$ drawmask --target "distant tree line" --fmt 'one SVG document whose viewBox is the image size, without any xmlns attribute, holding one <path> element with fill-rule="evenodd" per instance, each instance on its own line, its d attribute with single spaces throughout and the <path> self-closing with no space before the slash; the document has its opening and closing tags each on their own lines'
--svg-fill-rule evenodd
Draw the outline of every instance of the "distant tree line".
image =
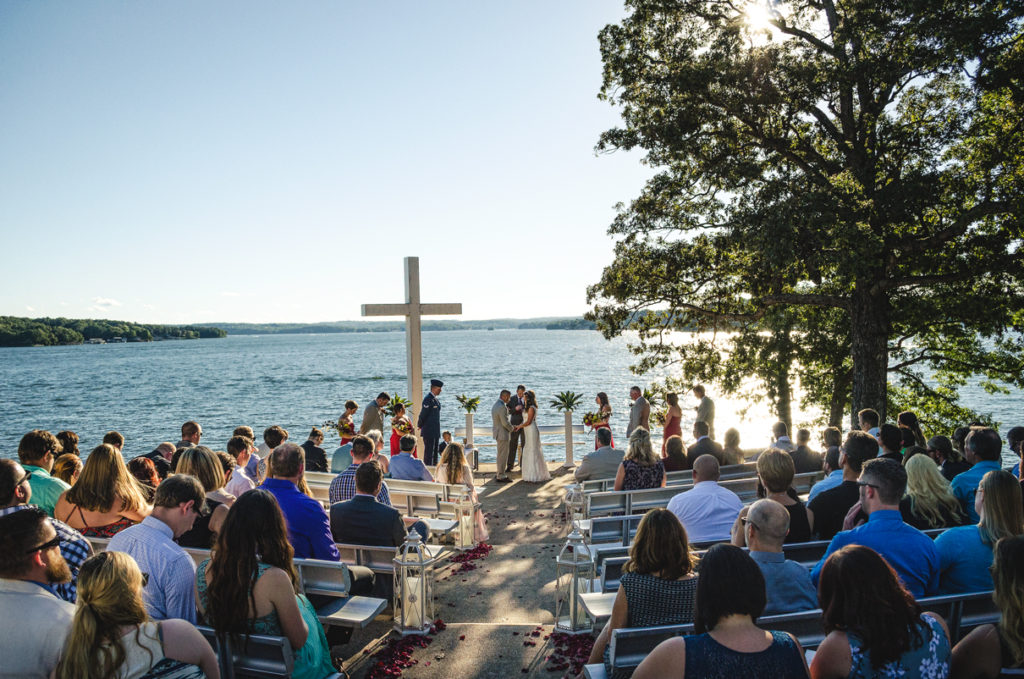
<svg viewBox="0 0 1024 679">
<path fill-rule="evenodd" d="M 107 340 L 117 337 L 123 338 L 127 341 L 152 341 L 156 339 L 191 339 L 224 337 L 228 334 L 222 329 L 214 327 L 141 324 L 123 321 L 92 319 L 44 318 L 33 319 L 0 315 L 0 346 L 42 346 L 77 344 L 96 338 Z"/>
<path fill-rule="evenodd" d="M 274 334 L 362 333 L 371 332 L 399 332 L 405 329 L 405 321 L 337 321 L 317 323 L 216 323 L 217 327 L 224 329 L 230 335 Z M 422 325 L 423 331 L 482 330 L 513 329 L 596 329 L 596 324 L 579 317 L 551 317 L 528 320 L 516 319 L 499 319 L 459 321 L 453 320 L 436 320 L 424 321 Z"/>
</svg>

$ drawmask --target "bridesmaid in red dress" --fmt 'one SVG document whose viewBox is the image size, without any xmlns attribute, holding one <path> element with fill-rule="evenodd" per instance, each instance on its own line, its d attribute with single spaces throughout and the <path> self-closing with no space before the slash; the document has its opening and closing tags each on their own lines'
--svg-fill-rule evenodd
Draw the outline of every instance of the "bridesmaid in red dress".
<svg viewBox="0 0 1024 679">
<path fill-rule="evenodd" d="M 666 445 L 669 438 L 674 435 L 681 435 L 681 419 L 682 411 L 678 404 L 678 396 L 674 393 L 667 393 L 666 398 L 669 407 L 666 413 L 663 434 L 662 458 L 666 457 Z"/>
<path fill-rule="evenodd" d="M 593 425 L 592 429 L 604 428 L 611 430 L 609 422 L 612 412 L 608 397 L 605 392 L 599 392 L 596 397 L 596 402 L 599 407 L 598 412 L 604 416 L 603 422 Z M 595 451 L 600 447 L 595 436 Z M 614 449 L 614 440 L 612 439 L 610 446 Z"/>
<path fill-rule="evenodd" d="M 358 404 L 353 400 L 348 400 L 345 404 L 345 413 L 339 417 L 338 422 L 339 427 L 344 427 L 345 431 L 352 431 L 352 436 L 347 436 L 339 432 L 341 439 L 340 445 L 344 445 L 350 442 L 354 436 L 357 430 L 352 416 L 358 411 Z"/>
<path fill-rule="evenodd" d="M 392 432 L 390 440 L 390 454 L 392 457 L 397 455 L 401 452 L 399 442 L 401 437 L 405 434 L 412 432 L 412 423 L 406 415 L 406 409 L 401 403 L 395 404 L 395 414 L 392 420 Z M 415 450 L 412 456 L 417 457 Z"/>
</svg>

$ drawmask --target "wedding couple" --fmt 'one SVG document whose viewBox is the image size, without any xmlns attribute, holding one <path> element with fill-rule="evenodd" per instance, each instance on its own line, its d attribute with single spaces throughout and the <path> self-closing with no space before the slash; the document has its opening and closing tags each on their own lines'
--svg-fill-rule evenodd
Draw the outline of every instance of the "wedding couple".
<svg viewBox="0 0 1024 679">
<path fill-rule="evenodd" d="M 535 393 L 520 385 L 517 389 L 517 395 L 513 396 L 509 390 L 502 390 L 498 399 L 492 407 L 492 434 L 497 443 L 497 482 L 511 482 L 509 475 L 515 460 L 515 450 L 509 444 L 522 438 L 523 446 L 521 464 L 523 480 L 527 482 L 545 482 L 551 479 L 542 451 L 539 429 L 536 421 L 538 408 Z"/>
</svg>

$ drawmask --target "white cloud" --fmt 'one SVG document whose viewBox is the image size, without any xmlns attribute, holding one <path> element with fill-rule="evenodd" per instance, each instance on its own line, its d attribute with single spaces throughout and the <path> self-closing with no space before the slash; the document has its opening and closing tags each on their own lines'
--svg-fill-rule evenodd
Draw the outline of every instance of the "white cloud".
<svg viewBox="0 0 1024 679">
<path fill-rule="evenodd" d="M 34 307 L 26 305 L 26 310 L 30 312 L 34 312 L 36 311 Z"/>
<path fill-rule="evenodd" d="M 93 299 L 94 306 L 98 307 L 105 308 L 122 306 L 121 302 L 115 299 L 101 297 L 97 297 Z"/>
</svg>

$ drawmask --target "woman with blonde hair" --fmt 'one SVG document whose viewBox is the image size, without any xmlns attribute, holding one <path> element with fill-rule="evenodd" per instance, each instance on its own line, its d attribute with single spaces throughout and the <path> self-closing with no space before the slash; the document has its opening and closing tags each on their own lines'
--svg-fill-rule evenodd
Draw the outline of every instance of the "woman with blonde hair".
<svg viewBox="0 0 1024 679">
<path fill-rule="evenodd" d="M 380 465 L 385 474 L 389 473 L 390 461 L 390 456 L 385 455 L 381 452 L 384 446 L 384 437 L 380 430 L 373 429 L 368 431 L 365 435 L 373 441 L 375 454 L 374 458 Z"/>
<path fill-rule="evenodd" d="M 78 573 L 78 599 L 69 637 L 61 660 L 55 672 L 56 679 L 138 679 L 145 676 L 165 679 L 220 678 L 217 659 L 211 646 L 189 621 L 169 619 L 154 623 L 148 616 L 142 597 L 142 589 L 148 579 L 129 555 L 121 552 L 104 551 L 86 560 Z"/>
<path fill-rule="evenodd" d="M 935 544 L 940 560 L 940 594 L 953 594 L 992 590 L 993 582 L 990 567 L 993 561 L 993 547 L 999 539 L 1024 534 L 1024 513 L 1020 483 L 1012 474 L 1004 470 L 994 470 L 986 473 L 979 484 L 975 496 L 975 510 L 981 519 L 977 525 L 950 528 L 936 537 Z"/>
<path fill-rule="evenodd" d="M 74 485 L 81 473 L 83 466 L 82 460 L 78 455 L 71 453 L 64 453 L 58 457 L 54 463 L 51 475 L 64 481 L 70 486 Z"/>
<path fill-rule="evenodd" d="M 730 428 L 725 431 L 723 442 L 723 465 L 729 465 L 742 464 L 745 458 L 743 452 L 740 448 L 740 432 L 735 428 Z"/>
<path fill-rule="evenodd" d="M 795 465 L 789 453 L 771 447 L 760 454 L 756 461 L 757 474 L 765 499 L 770 499 L 784 506 L 790 515 L 790 528 L 783 543 L 788 544 L 810 541 L 813 531 L 814 515 L 810 509 L 791 492 L 791 486 L 795 473 Z M 732 544 L 741 547 L 745 546 L 745 533 L 743 529 L 743 523 L 747 515 L 749 506 L 742 509 L 732 529 Z"/>
<path fill-rule="evenodd" d="M 184 547 L 207 549 L 212 547 L 229 510 L 236 498 L 224 491 L 225 479 L 222 465 L 217 455 L 206 446 L 195 446 L 184 451 L 179 459 L 175 473 L 190 475 L 198 479 L 206 493 L 206 512 L 197 518 L 192 528 L 177 539 L 178 544 Z"/>
<path fill-rule="evenodd" d="M 686 623 L 693 620 L 697 581 L 696 566 L 697 558 L 690 548 L 686 531 L 676 516 L 668 509 L 653 509 L 642 518 L 630 550 L 630 559 L 624 564 L 610 619 L 595 642 L 588 663 L 607 662 L 606 651 L 613 630 L 620 628 L 653 626 Z M 609 676 L 614 676 L 609 667 Z"/>
<path fill-rule="evenodd" d="M 55 507 L 55 516 L 80 532 L 86 537 L 111 537 L 125 528 L 141 521 L 152 512 L 152 506 L 147 503 L 139 483 L 129 472 L 120 452 L 110 444 L 101 444 L 92 451 L 86 460 L 79 478 L 75 485 L 60 496 Z"/>
<path fill-rule="evenodd" d="M 454 485 L 464 485 L 467 489 L 470 497 L 475 505 L 479 505 L 478 498 L 471 469 L 467 462 L 462 443 L 452 442 L 447 445 L 441 455 L 441 463 L 437 466 L 434 476 L 435 480 L 439 482 Z M 481 510 L 478 506 L 474 513 L 474 540 L 478 543 L 487 541 L 489 537 L 484 518 Z"/>
<path fill-rule="evenodd" d="M 900 503 L 900 511 L 905 522 L 921 530 L 943 528 L 962 525 L 965 519 L 958 501 L 953 494 L 948 480 L 943 477 L 938 467 L 930 456 L 918 454 L 906 460 L 907 484 L 906 494 Z"/>
<path fill-rule="evenodd" d="M 1002 538 L 996 544 L 994 552 L 993 575 L 994 586 L 993 599 L 1001 614 L 998 623 L 982 625 L 974 629 L 953 648 L 950 676 L 959 679 L 995 679 L 1000 676 L 1002 668 L 1019 668 L 1024 666 L 1024 536 Z"/>
<path fill-rule="evenodd" d="M 629 439 L 628 447 L 623 459 L 618 468 L 614 484 L 614 491 L 635 490 L 662 487 L 666 486 L 666 476 L 663 462 L 653 450 L 649 432 L 642 428 L 637 428 L 632 433 Z"/>
</svg>

